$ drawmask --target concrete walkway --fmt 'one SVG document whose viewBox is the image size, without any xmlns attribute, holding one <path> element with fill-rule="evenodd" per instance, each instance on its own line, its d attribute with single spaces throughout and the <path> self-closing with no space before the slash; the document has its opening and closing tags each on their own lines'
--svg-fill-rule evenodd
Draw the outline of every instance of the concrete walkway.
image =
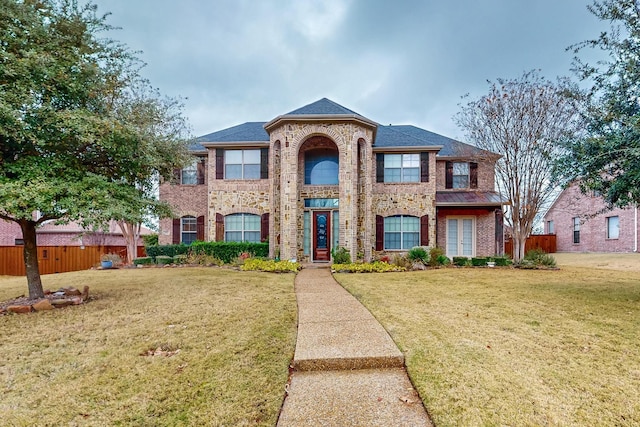
<svg viewBox="0 0 640 427">
<path fill-rule="evenodd" d="M 295 285 L 298 307 L 298 333 L 293 365 L 294 369 L 277 427 L 304 426 L 432 426 L 427 414 L 404 369 L 404 357 L 385 330 L 363 306 L 334 280 L 328 268 L 305 268 L 296 276 Z"/>
</svg>

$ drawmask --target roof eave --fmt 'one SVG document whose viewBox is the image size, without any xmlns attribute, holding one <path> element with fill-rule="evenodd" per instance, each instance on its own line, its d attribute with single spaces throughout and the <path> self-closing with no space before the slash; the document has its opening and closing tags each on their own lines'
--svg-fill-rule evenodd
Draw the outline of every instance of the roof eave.
<svg viewBox="0 0 640 427">
<path fill-rule="evenodd" d="M 499 202 L 489 203 L 485 202 L 479 203 L 475 203 L 453 202 L 436 202 L 436 207 L 500 207 L 504 205 L 508 205 L 510 202 Z"/>
<path fill-rule="evenodd" d="M 212 141 L 208 142 L 200 142 L 200 144 L 206 148 L 223 148 L 240 147 L 238 146 L 245 147 L 262 147 L 269 146 L 269 141 L 243 141 L 223 142 L 219 142 Z"/>
<path fill-rule="evenodd" d="M 304 114 L 300 115 L 281 115 L 272 120 L 264 125 L 264 129 L 269 133 L 273 129 L 282 123 L 285 123 L 291 121 L 297 122 L 301 121 L 308 122 L 324 122 L 347 121 L 355 121 L 374 129 L 379 125 L 375 122 L 356 114 L 336 114 L 324 115 L 320 114 L 314 115 L 307 115 Z"/>
<path fill-rule="evenodd" d="M 423 145 L 421 146 L 403 146 L 379 147 L 373 146 L 373 152 L 409 152 L 413 151 L 417 152 L 424 151 L 437 151 L 441 150 L 444 146 L 437 146 Z"/>
</svg>

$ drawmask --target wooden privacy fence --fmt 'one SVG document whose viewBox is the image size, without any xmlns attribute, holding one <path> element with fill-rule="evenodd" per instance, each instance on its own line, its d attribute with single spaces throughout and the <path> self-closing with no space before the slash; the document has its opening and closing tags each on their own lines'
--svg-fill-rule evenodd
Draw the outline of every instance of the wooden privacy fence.
<svg viewBox="0 0 640 427">
<path fill-rule="evenodd" d="M 557 249 L 556 242 L 556 234 L 539 234 L 537 235 L 531 235 L 527 240 L 525 244 L 525 253 L 533 249 L 541 249 L 547 253 L 555 253 Z M 505 253 L 513 256 L 513 239 L 509 239 L 505 241 Z"/>
<path fill-rule="evenodd" d="M 41 274 L 46 274 L 68 272 L 88 269 L 99 264 L 102 255 L 110 253 L 117 254 L 124 260 L 126 260 L 127 250 L 125 246 L 73 246 L 43 246 L 38 248 L 38 253 L 39 269 Z M 6 247 L 0 247 L 0 275 L 11 275 L 16 276 L 25 275 L 25 268 L 23 258 L 23 246 L 8 246 Z M 138 246 L 137 257 L 145 256 L 145 251 L 143 246 Z"/>
</svg>

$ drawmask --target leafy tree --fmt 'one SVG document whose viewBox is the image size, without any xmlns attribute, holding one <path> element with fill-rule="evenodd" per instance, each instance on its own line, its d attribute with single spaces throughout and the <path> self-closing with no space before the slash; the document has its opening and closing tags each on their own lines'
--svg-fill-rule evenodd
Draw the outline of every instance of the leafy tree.
<svg viewBox="0 0 640 427">
<path fill-rule="evenodd" d="M 90 4 L 80 6 L 73 0 L 0 0 L 0 219 L 17 222 L 22 230 L 24 242 L 24 259 L 30 298 L 43 297 L 37 257 L 36 228 L 44 221 L 55 220 L 61 223 L 76 220 L 86 226 L 104 223 L 110 219 L 134 222 L 146 214 L 167 214 L 167 206 L 158 202 L 151 193 L 153 178 L 170 178 L 173 168 L 181 166 L 187 154 L 187 143 L 181 136 L 185 123 L 176 105 L 159 97 L 139 75 L 141 63 L 124 45 L 101 36 L 112 28 L 105 23 L 106 16 L 97 16 L 97 6 Z M 151 120 L 147 117 L 154 114 L 161 119 Z M 162 132 L 172 126 L 177 132 Z"/>
<path fill-rule="evenodd" d="M 556 83 L 543 78 L 535 71 L 528 71 L 518 78 L 509 80 L 499 79 L 495 82 L 489 82 L 489 93 L 463 106 L 456 118 L 457 124 L 466 131 L 468 138 L 480 148 L 501 155 L 496 164 L 496 181 L 499 192 L 511 203 L 506 212 L 505 221 L 512 231 L 514 246 L 514 260 L 520 260 L 524 255 L 524 247 L 538 214 L 551 200 L 557 187 L 552 179 L 553 161 L 559 150 L 559 142 L 576 132 L 576 111 L 572 102 L 566 95 L 569 84 L 566 80 L 560 80 Z"/>
<path fill-rule="evenodd" d="M 577 55 L 574 61 L 574 70 L 580 79 L 590 86 L 583 99 L 583 114 L 586 125 L 584 137 L 570 141 L 566 145 L 567 152 L 558 161 L 558 174 L 564 178 L 565 183 L 578 180 L 583 191 L 592 190 L 599 192 L 610 206 L 623 207 L 640 203 L 640 4 L 640 0 L 605 0 L 593 2 L 588 8 L 597 18 L 611 23 L 610 30 L 601 33 L 597 39 L 589 40 L 570 47 L 577 54 L 584 49 L 598 49 L 606 58 L 593 64 L 583 62 Z"/>
</svg>

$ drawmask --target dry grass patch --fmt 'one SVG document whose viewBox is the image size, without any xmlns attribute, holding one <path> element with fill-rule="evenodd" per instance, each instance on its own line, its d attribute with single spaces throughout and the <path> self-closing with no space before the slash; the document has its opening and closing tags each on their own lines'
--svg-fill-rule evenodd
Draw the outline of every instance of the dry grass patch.
<svg viewBox="0 0 640 427">
<path fill-rule="evenodd" d="M 552 254 L 557 261 L 558 265 L 563 266 L 583 267 L 603 269 L 608 269 L 640 272 L 640 253 L 555 253 Z"/>
<path fill-rule="evenodd" d="M 568 267 L 558 271 L 498 269 L 447 269 L 378 275 L 359 275 L 337 274 L 336 278 L 368 307 L 387 329 L 406 356 L 408 371 L 436 425 L 640 425 L 640 339 L 640 283 L 637 273 Z"/>
<path fill-rule="evenodd" d="M 4 425 L 274 425 L 283 399 L 283 388 L 288 376 L 288 365 L 293 355 L 296 330 L 295 296 L 293 292 L 293 275 L 239 272 L 221 269 L 183 268 L 76 272 L 43 276 L 45 288 L 89 285 L 94 300 L 87 304 L 53 311 L 0 317 L 0 410 Z M 0 301 L 26 293 L 25 278 L 3 278 L 0 282 Z"/>
</svg>

